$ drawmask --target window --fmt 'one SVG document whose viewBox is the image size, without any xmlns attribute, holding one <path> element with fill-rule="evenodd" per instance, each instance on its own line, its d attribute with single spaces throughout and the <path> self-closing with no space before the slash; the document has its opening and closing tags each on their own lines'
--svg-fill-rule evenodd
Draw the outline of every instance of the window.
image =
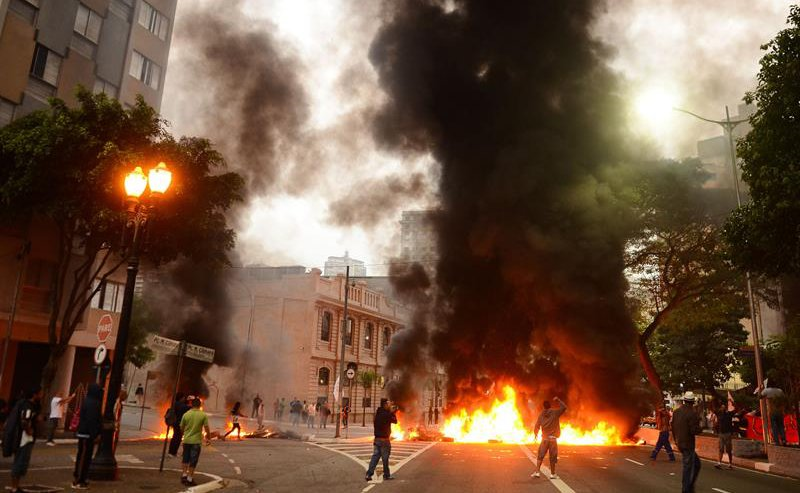
<svg viewBox="0 0 800 493">
<path fill-rule="evenodd" d="M 138 21 L 140 25 L 154 34 L 162 40 L 166 39 L 169 27 L 169 19 L 162 14 L 147 2 L 143 1 L 139 13 Z"/>
<path fill-rule="evenodd" d="M 382 348 L 385 350 L 388 346 L 390 342 L 390 328 L 387 326 L 383 328 Z"/>
<path fill-rule="evenodd" d="M 367 323 L 366 325 L 364 339 L 364 349 L 372 349 L 373 332 L 374 330 L 372 323 Z"/>
<path fill-rule="evenodd" d="M 153 89 L 158 90 L 160 81 L 161 67 L 143 55 L 136 51 L 133 51 L 129 73 L 135 78 L 141 81 Z"/>
<path fill-rule="evenodd" d="M 117 312 L 121 311 L 124 288 L 122 284 L 110 281 L 104 281 L 97 292 L 92 299 L 90 305 L 92 308 Z M 96 288 L 100 280 L 95 280 L 92 287 L 92 292 Z"/>
<path fill-rule="evenodd" d="M 102 17 L 92 10 L 82 4 L 79 4 L 74 26 L 74 31 L 82 35 L 96 44 L 99 39 L 100 31 L 102 24 Z"/>
<path fill-rule="evenodd" d="M 37 44 L 34 53 L 31 68 L 31 74 L 40 79 L 56 87 L 58 81 L 58 77 L 62 60 L 60 56 L 41 45 Z"/>
<path fill-rule="evenodd" d="M 324 311 L 322 315 L 320 339 L 325 342 L 329 342 L 331 337 L 331 325 L 332 317 L 330 312 Z"/>
<path fill-rule="evenodd" d="M 352 318 L 348 318 L 347 323 L 345 334 L 345 344 L 349 346 L 352 346 L 353 342 L 353 330 L 354 322 Z"/>
<path fill-rule="evenodd" d="M 330 375 L 330 370 L 326 367 L 321 367 L 318 372 L 318 384 L 322 386 L 329 385 Z"/>
<path fill-rule="evenodd" d="M 112 98 L 116 98 L 118 90 L 116 86 L 105 80 L 100 78 L 96 78 L 94 86 L 94 94 L 104 93 Z"/>
</svg>

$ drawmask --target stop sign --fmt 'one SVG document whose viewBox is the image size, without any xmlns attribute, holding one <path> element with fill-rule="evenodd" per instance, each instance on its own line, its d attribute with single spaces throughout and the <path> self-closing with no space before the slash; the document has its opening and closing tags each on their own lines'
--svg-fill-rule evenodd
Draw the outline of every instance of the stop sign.
<svg viewBox="0 0 800 493">
<path fill-rule="evenodd" d="M 97 326 L 97 337 L 99 342 L 103 343 L 107 340 L 110 335 L 112 331 L 113 325 L 113 320 L 110 314 L 104 314 L 100 319 Z"/>
</svg>

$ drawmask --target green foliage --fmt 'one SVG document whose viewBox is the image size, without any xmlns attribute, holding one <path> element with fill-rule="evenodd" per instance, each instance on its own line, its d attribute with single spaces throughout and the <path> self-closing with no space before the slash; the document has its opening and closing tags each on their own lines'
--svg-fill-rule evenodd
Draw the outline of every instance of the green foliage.
<svg viewBox="0 0 800 493">
<path fill-rule="evenodd" d="M 800 403 L 800 322 L 796 321 L 788 327 L 785 335 L 774 338 L 767 341 L 761 353 L 765 377 L 769 379 L 769 386 L 783 389 L 790 403 Z M 742 379 L 755 387 L 757 383 L 755 373 L 755 366 L 752 358 L 748 358 L 737 370 L 742 374 Z"/>
<path fill-rule="evenodd" d="M 739 322 L 745 313 L 741 305 L 729 306 L 712 297 L 708 297 L 674 312 L 651 341 L 650 345 L 653 361 L 662 379 L 663 389 L 677 395 L 685 390 L 703 390 L 711 394 L 731 377 L 732 370 L 740 363 L 737 357 L 740 348 L 746 343 L 747 333 Z"/>
<path fill-rule="evenodd" d="M 357 376 L 357 381 L 365 390 L 369 390 L 377 380 L 378 376 L 374 370 L 365 370 L 359 372 Z"/>
<path fill-rule="evenodd" d="M 761 66 L 755 91 L 747 94 L 746 101 L 756 103 L 757 110 L 750 120 L 753 129 L 738 144 L 738 154 L 743 160 L 743 178 L 750 187 L 751 202 L 738 209 L 726 223 L 725 238 L 730 243 L 733 262 L 743 268 L 773 276 L 785 274 L 800 274 L 800 172 L 800 69 L 800 6 L 792 6 L 788 19 L 789 28 L 778 33 L 772 41 L 762 47 L 766 52 L 760 62 Z"/>
<path fill-rule="evenodd" d="M 155 313 L 151 311 L 141 297 L 134 298 L 133 310 L 129 327 L 129 333 L 126 360 L 139 369 L 146 364 L 155 359 L 155 354 L 149 346 L 148 341 L 150 334 L 158 332 L 160 325 L 160 320 L 156 317 Z"/>
</svg>

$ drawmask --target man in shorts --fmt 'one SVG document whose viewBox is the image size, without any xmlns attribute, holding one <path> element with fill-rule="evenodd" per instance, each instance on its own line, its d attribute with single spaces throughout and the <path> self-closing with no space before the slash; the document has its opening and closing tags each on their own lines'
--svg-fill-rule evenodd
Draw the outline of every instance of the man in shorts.
<svg viewBox="0 0 800 493">
<path fill-rule="evenodd" d="M 542 438 L 539 446 L 537 459 L 536 470 L 531 476 L 535 478 L 540 477 L 540 469 L 546 454 L 549 454 L 550 470 L 550 479 L 558 479 L 556 472 L 556 466 L 558 454 L 557 440 L 560 435 L 560 424 L 559 419 L 566 409 L 565 403 L 555 396 L 553 400 L 559 404 L 559 409 L 552 409 L 550 401 L 544 401 L 543 406 L 544 409 L 538 418 L 534 430 L 534 435 L 538 435 L 540 428 L 542 433 Z"/>
<path fill-rule="evenodd" d="M 727 453 L 729 461 L 728 469 L 732 469 L 732 434 L 734 429 L 733 422 L 734 412 L 726 410 L 726 405 L 721 405 L 718 410 L 716 423 L 719 445 L 718 461 L 714 468 L 722 469 L 722 458 L 724 453 Z"/>
<path fill-rule="evenodd" d="M 190 486 L 195 486 L 196 484 L 193 479 L 193 475 L 198 462 L 203 441 L 203 430 L 206 434 L 206 445 L 210 445 L 210 438 L 211 432 L 209 426 L 208 417 L 206 413 L 200 410 L 201 402 L 199 398 L 194 398 L 191 403 L 191 409 L 184 414 L 180 422 L 180 428 L 183 434 L 183 447 L 182 474 L 181 481 L 183 485 Z"/>
</svg>

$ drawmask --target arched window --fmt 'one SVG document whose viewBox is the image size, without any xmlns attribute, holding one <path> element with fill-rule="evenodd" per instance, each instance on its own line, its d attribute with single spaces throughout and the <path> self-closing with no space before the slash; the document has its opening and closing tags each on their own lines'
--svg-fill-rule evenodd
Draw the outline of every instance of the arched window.
<svg viewBox="0 0 800 493">
<path fill-rule="evenodd" d="M 364 336 L 364 349 L 372 349 L 373 343 L 373 336 L 374 328 L 372 323 L 367 323 L 366 326 Z"/>
<path fill-rule="evenodd" d="M 318 373 L 318 385 L 325 386 L 329 384 L 330 376 L 330 370 L 326 367 L 320 367 Z"/>
<path fill-rule="evenodd" d="M 353 345 L 353 332 L 355 323 L 353 319 L 348 317 L 348 322 L 346 327 L 345 336 L 345 343 L 348 347 Z"/>
<path fill-rule="evenodd" d="M 385 350 L 388 346 L 390 342 L 390 329 L 387 325 L 383 329 L 383 335 L 381 343 L 382 343 L 382 348 Z"/>
<path fill-rule="evenodd" d="M 321 330 L 320 339 L 325 342 L 329 342 L 331 337 L 331 324 L 332 316 L 330 312 L 326 311 L 322 314 Z"/>
</svg>

